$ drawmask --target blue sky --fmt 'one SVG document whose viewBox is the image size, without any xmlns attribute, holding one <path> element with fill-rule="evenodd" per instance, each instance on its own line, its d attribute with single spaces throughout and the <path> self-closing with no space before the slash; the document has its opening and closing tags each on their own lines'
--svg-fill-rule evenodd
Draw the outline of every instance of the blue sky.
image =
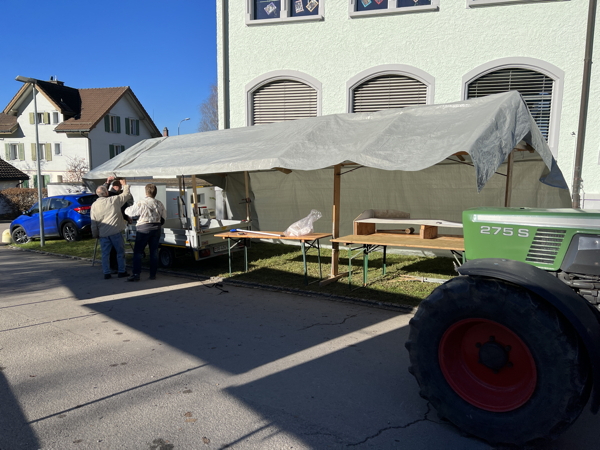
<svg viewBox="0 0 600 450">
<path fill-rule="evenodd" d="M 210 85 L 216 81 L 216 2 L 212 0 L 77 0 L 55 0 L 51 2 L 14 0 L 2 0 L 2 16 L 6 19 L 2 61 L 0 65 L 0 111 L 7 105 L 23 84 L 14 80 L 17 75 L 45 80 L 55 76 L 66 85 L 75 88 L 92 88 L 130 86 L 161 132 L 166 125 L 172 135 L 176 135 L 180 120 L 189 117 L 180 127 L 181 135 L 196 132 L 200 119 L 199 106 L 209 95 Z"/>
</svg>

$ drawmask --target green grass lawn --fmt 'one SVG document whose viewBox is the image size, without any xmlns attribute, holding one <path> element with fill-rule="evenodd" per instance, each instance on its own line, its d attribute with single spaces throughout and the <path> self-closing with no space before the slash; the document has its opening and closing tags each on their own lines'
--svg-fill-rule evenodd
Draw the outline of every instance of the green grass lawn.
<svg viewBox="0 0 600 450">
<path fill-rule="evenodd" d="M 318 285 L 319 269 L 316 249 L 308 250 L 307 259 L 309 282 L 318 281 L 307 286 L 304 282 L 302 253 L 300 247 L 288 245 L 253 242 L 248 250 L 249 272 L 245 274 L 243 252 L 234 253 L 231 279 L 284 288 L 318 292 L 324 294 L 356 298 L 376 302 L 381 302 L 413 306 L 417 306 L 438 284 L 413 280 L 409 277 L 445 279 L 455 276 L 452 259 L 388 254 L 386 260 L 386 276 L 382 275 L 383 254 L 379 252 L 371 253 L 369 259 L 368 284 L 362 288 L 363 268 L 362 256 L 352 258 L 352 288 L 348 284 L 348 277 L 343 277 L 336 282 L 323 286 Z M 226 255 L 212 258 L 202 261 L 195 261 L 191 251 L 180 250 L 170 271 L 208 277 L 230 278 L 229 273 L 228 259 Z M 38 240 L 17 247 L 91 259 L 94 253 L 95 239 L 86 239 L 78 242 L 67 242 L 63 240 L 47 240 L 42 249 Z M 331 249 L 321 249 L 322 272 L 325 277 L 331 272 Z M 348 253 L 346 249 L 340 249 L 339 272 L 348 272 Z M 132 264 L 132 254 L 130 246 L 126 244 L 128 265 Z M 96 258 L 99 265 L 101 257 L 100 246 L 98 246 Z M 147 267 L 148 260 L 146 256 L 143 263 Z"/>
</svg>

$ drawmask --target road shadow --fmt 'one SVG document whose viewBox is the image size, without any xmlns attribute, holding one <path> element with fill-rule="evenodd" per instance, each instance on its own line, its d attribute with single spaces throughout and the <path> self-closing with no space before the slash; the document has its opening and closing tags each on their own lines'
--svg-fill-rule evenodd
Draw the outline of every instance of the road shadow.
<svg viewBox="0 0 600 450">
<path fill-rule="evenodd" d="M 28 424 L 21 408 L 11 389 L 8 381 L 3 373 L 3 368 L 0 367 L 0 397 L 1 401 L 0 410 L 0 428 L 1 432 L 0 439 L 0 449 L 15 450 L 21 449 L 26 450 L 41 448 L 39 442 L 34 432 Z"/>
</svg>

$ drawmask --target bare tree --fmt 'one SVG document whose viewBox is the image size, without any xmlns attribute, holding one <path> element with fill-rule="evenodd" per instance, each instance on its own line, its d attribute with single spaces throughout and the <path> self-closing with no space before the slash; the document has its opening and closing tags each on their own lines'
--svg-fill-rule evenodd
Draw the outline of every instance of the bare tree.
<svg viewBox="0 0 600 450">
<path fill-rule="evenodd" d="M 64 180 L 65 182 L 76 183 L 82 182 L 82 178 L 84 174 L 88 172 L 88 166 L 87 162 L 84 158 L 76 156 L 77 157 L 67 157 L 67 167 L 65 173 Z"/>
<path fill-rule="evenodd" d="M 210 93 L 207 99 L 199 105 L 199 109 L 201 117 L 198 129 L 200 132 L 216 130 L 218 129 L 218 87 L 216 82 L 210 86 Z"/>
</svg>

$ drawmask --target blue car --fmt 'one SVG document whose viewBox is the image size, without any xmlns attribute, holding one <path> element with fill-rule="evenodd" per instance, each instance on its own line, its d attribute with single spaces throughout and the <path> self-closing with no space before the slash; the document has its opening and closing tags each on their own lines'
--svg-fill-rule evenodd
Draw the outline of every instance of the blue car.
<svg viewBox="0 0 600 450">
<path fill-rule="evenodd" d="M 44 198 L 42 202 L 44 231 L 44 237 L 61 237 L 68 241 L 75 241 L 81 239 L 82 235 L 91 234 L 91 205 L 98 197 L 94 194 L 87 193 L 85 194 L 62 195 Z M 32 208 L 14 220 L 9 227 L 13 241 L 18 244 L 28 243 L 32 238 L 40 238 L 39 211 L 37 202 Z"/>
</svg>

